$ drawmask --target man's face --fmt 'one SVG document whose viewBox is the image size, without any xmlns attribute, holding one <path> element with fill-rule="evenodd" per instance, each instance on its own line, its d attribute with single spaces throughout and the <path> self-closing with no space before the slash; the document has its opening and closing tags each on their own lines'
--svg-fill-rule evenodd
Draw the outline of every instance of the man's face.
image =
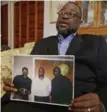
<svg viewBox="0 0 107 112">
<path fill-rule="evenodd" d="M 28 70 L 24 69 L 22 71 L 23 75 L 27 76 L 28 74 Z"/>
<path fill-rule="evenodd" d="M 55 76 L 59 76 L 61 73 L 60 68 L 55 68 L 54 70 L 54 74 Z"/>
<path fill-rule="evenodd" d="M 76 5 L 72 3 L 69 3 L 67 4 L 62 8 L 58 14 L 58 19 L 57 20 L 56 27 L 58 31 L 58 33 L 64 36 L 64 37 L 67 36 L 72 33 L 75 33 L 79 26 L 80 26 L 81 22 L 81 13 L 79 9 Z"/>
<path fill-rule="evenodd" d="M 39 70 L 38 76 L 39 74 L 39 77 L 44 77 L 44 70 L 45 69 L 41 68 Z"/>
</svg>

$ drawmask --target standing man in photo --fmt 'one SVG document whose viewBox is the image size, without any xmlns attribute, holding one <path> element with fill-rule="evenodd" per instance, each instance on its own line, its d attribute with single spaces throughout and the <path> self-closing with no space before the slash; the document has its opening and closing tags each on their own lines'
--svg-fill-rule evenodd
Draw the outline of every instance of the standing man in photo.
<svg viewBox="0 0 107 112">
<path fill-rule="evenodd" d="M 33 78 L 32 91 L 32 97 L 34 98 L 31 98 L 35 101 L 44 102 L 51 102 L 51 95 L 50 97 L 51 89 L 51 80 L 47 77 L 45 73 L 45 69 L 41 67 L 40 66 L 38 73 L 35 74 L 37 75 Z"/>
<path fill-rule="evenodd" d="M 69 104 L 72 98 L 72 84 L 71 80 L 61 74 L 61 71 L 59 67 L 55 67 L 53 70 L 54 78 L 52 80 L 52 89 L 51 93 L 52 99 L 52 103 L 64 104 L 68 105 L 66 104 Z"/>
<path fill-rule="evenodd" d="M 27 100 L 29 100 L 29 96 L 28 98 L 29 94 L 31 94 L 31 87 L 32 81 L 28 76 L 28 68 L 24 67 L 22 69 L 22 75 L 18 75 L 14 77 L 13 82 L 14 86 L 17 90 L 16 94 L 15 92 L 13 98 L 14 99 Z"/>
</svg>

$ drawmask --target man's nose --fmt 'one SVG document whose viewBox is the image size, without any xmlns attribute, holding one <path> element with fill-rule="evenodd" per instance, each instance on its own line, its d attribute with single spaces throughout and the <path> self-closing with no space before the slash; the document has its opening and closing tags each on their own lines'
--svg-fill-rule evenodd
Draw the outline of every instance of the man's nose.
<svg viewBox="0 0 107 112">
<path fill-rule="evenodd" d="M 67 14 L 66 13 L 62 15 L 62 19 L 68 19 L 69 18 Z"/>
<path fill-rule="evenodd" d="M 60 20 L 61 19 L 69 19 L 69 17 L 67 13 L 63 13 L 65 14 L 59 15 Z"/>
</svg>

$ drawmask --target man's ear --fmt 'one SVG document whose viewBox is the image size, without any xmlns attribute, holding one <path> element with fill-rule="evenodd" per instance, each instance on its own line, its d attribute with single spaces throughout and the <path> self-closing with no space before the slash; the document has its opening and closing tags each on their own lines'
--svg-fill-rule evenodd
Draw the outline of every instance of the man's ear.
<svg viewBox="0 0 107 112">
<path fill-rule="evenodd" d="M 83 21 L 82 18 L 79 22 L 79 25 L 80 27 Z"/>
<path fill-rule="evenodd" d="M 80 22 L 80 24 L 84 21 L 81 19 Z"/>
</svg>

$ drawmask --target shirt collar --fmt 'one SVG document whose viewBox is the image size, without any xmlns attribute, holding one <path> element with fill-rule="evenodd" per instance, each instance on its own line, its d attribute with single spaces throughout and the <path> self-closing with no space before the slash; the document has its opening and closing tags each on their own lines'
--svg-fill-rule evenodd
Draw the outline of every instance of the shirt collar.
<svg viewBox="0 0 107 112">
<path fill-rule="evenodd" d="M 58 36 L 58 42 L 61 43 L 66 40 L 67 41 L 69 41 L 69 43 L 72 39 L 76 34 L 77 33 L 73 33 L 71 34 L 65 38 L 61 35 L 59 33 Z"/>
</svg>

